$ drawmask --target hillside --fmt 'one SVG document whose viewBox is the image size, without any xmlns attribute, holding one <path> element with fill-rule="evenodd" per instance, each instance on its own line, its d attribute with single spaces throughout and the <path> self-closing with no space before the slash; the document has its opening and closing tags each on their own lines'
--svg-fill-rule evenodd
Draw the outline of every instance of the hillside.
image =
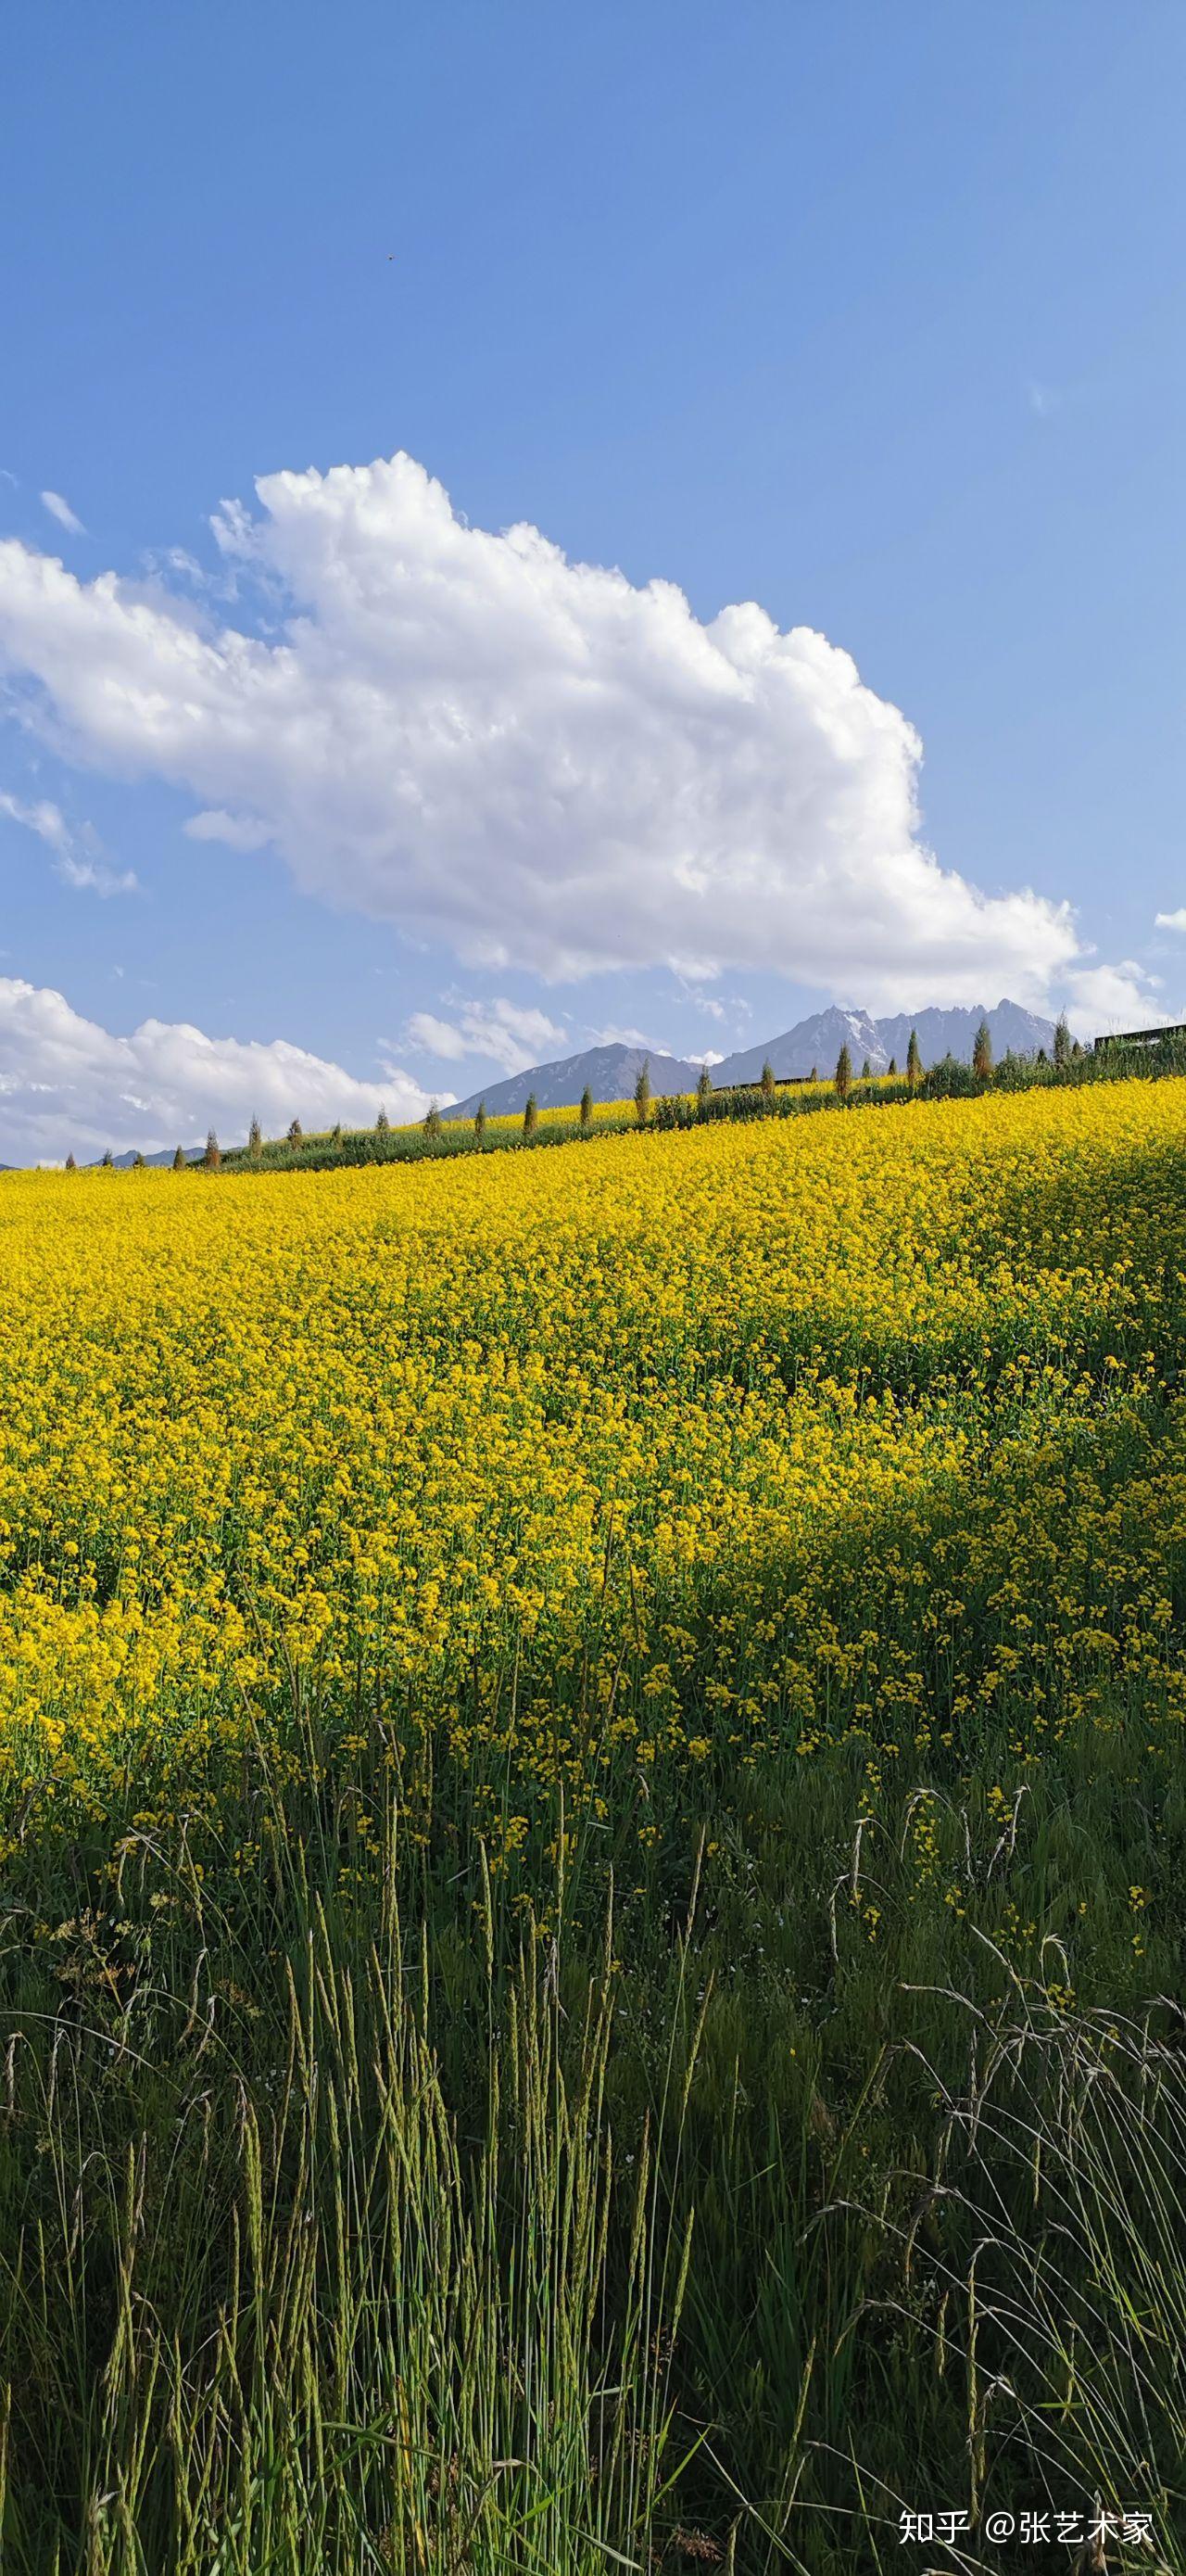
<svg viewBox="0 0 1186 2576">
<path fill-rule="evenodd" d="M 605 2569 L 870 2576 L 866 2494 L 945 2496 L 974 2412 L 986 2497 L 1095 2492 L 1097 2401 L 1119 2495 L 1180 2488 L 1181 2415 L 1154 2399 L 1181 2371 L 1186 2082 L 1180 2038 L 1186 1631 L 1186 1081 L 1055 1076 L 1025 1088 L 818 1116 L 788 1087 L 773 1108 L 554 1151 L 452 1152 L 429 1168 L 341 1170 L 327 1187 L 45 1171 L 5 1182 L 0 1541 L 0 1810 L 9 1894 L 0 1977 L 8 2261 L 0 2264 L 12 2576 L 278 2575 L 605 2576 Z M 786 2550 L 748 2545 L 773 2497 Z M 1186 2566 L 1186 2527 L 1146 2568 Z"/>
</svg>

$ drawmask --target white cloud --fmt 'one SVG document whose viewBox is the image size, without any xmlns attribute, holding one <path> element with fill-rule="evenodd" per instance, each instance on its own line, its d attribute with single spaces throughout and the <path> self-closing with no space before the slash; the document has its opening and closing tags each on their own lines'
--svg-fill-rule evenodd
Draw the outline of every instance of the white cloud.
<svg viewBox="0 0 1186 2576">
<path fill-rule="evenodd" d="M 0 795 L 0 812 L 31 831 L 54 851 L 59 876 L 76 889 L 93 891 L 103 897 L 130 894 L 140 890 L 133 870 L 115 870 L 106 863 L 97 833 L 86 823 L 77 834 L 73 833 L 57 805 L 46 799 L 31 804 L 3 791 Z"/>
<path fill-rule="evenodd" d="M 215 842 L 243 852 L 252 851 L 265 845 L 270 837 L 269 826 L 248 816 L 230 814 L 222 810 L 205 810 L 191 817 L 182 826 L 187 837 L 200 842 Z"/>
<path fill-rule="evenodd" d="M 196 623 L 192 602 L 149 597 L 109 572 L 90 584 L 14 540 L 0 546 L 0 662 L 23 688 L 23 715 L 81 763 L 179 783 L 203 801 L 198 836 L 249 828 L 274 841 L 303 890 L 449 944 L 465 960 L 562 976 L 665 963 L 698 980 L 728 967 L 778 969 L 885 1009 L 925 991 L 937 1001 L 976 1000 L 987 986 L 1036 1001 L 1079 951 L 1070 909 L 1024 891 L 989 897 L 940 865 L 919 840 L 915 790 L 922 747 L 903 715 L 864 686 L 850 657 L 804 626 L 784 633 L 751 601 L 700 624 L 677 587 L 573 562 L 525 524 L 498 536 L 468 527 L 420 466 L 404 455 L 366 467 L 268 475 L 257 485 L 262 517 L 226 504 L 214 526 L 223 554 L 279 604 L 277 639 Z"/>
<path fill-rule="evenodd" d="M 407 1043 L 418 1050 L 451 1062 L 473 1056 L 493 1060 L 508 1075 L 515 1074 L 559 1050 L 572 1051 L 568 1032 L 536 1007 L 516 1005 L 503 997 L 488 1003 L 473 1001 L 463 1003 L 455 1021 L 448 1021 L 428 1012 L 415 1012 L 407 1025 Z"/>
<path fill-rule="evenodd" d="M 1186 906 L 1170 912 L 1158 912 L 1155 917 L 1155 926 L 1162 929 L 1167 929 L 1179 932 L 1186 932 Z"/>
<path fill-rule="evenodd" d="M 147 1151 L 200 1139 L 212 1125 L 225 1143 L 245 1134 L 252 1115 L 258 1115 L 266 1133 L 281 1133 L 296 1115 L 309 1130 L 342 1123 L 371 1124 L 383 1105 L 394 1123 L 422 1116 L 429 1102 L 418 1084 L 395 1069 L 377 1082 L 358 1081 L 336 1064 L 282 1040 L 263 1042 L 209 1037 L 196 1027 L 149 1019 L 128 1036 L 118 1036 L 76 1013 L 60 993 L 11 978 L 0 978 L 0 1162 L 61 1161 L 72 1149 L 80 1161 L 133 1145 Z"/>
<path fill-rule="evenodd" d="M 49 489 L 41 491 L 41 500 L 48 513 L 69 533 L 77 535 L 86 533 L 82 523 L 63 496 Z"/>
<path fill-rule="evenodd" d="M 69 833 L 60 809 L 51 801 L 26 802 L 7 792 L 0 792 L 0 813 L 17 822 L 35 834 L 48 846 L 58 852 L 69 846 Z"/>
<path fill-rule="evenodd" d="M 619 1045 L 648 1050 L 656 1055 L 677 1055 L 680 1051 L 656 1040 L 647 1033 L 632 1026 L 610 1024 L 590 1031 L 590 1044 L 597 1046 Z"/>
<path fill-rule="evenodd" d="M 1166 1025 L 1172 1017 L 1161 1005 L 1159 980 L 1148 975 L 1135 960 L 1125 960 L 1116 965 L 1102 965 L 1076 970 L 1066 978 L 1072 997 L 1067 1017 L 1079 1035 L 1109 1034 L 1127 1028 Z"/>
</svg>

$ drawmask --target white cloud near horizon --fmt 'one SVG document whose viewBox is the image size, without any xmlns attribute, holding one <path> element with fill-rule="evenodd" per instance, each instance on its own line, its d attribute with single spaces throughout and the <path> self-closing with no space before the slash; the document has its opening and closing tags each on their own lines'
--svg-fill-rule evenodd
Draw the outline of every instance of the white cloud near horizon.
<svg viewBox="0 0 1186 2576">
<path fill-rule="evenodd" d="M 57 874 L 75 889 L 92 891 L 105 898 L 139 892 L 138 881 L 133 871 L 113 869 L 106 861 L 97 833 L 86 823 L 77 834 L 68 825 L 59 807 L 50 800 L 25 801 L 7 792 L 0 792 L 0 814 L 24 826 L 54 852 Z"/>
<path fill-rule="evenodd" d="M 850 656 L 805 626 L 783 633 L 755 602 L 730 606 L 702 624 L 677 586 L 572 561 L 529 524 L 494 534 L 468 526 L 422 467 L 405 454 L 367 466 L 269 475 L 257 482 L 260 516 L 226 504 L 214 524 L 226 559 L 267 594 L 269 636 L 195 622 L 194 606 L 103 573 L 90 584 L 15 539 L 0 545 L 0 656 L 27 722 L 79 765 L 173 782 L 201 800 L 188 833 L 245 850 L 271 841 L 303 891 L 446 944 L 468 965 L 529 969 L 550 980 L 662 964 L 699 981 L 732 967 L 782 971 L 802 983 L 860 992 L 869 1009 L 978 1000 L 986 988 L 1038 1003 L 1081 952 L 1070 907 L 1025 890 L 988 895 L 939 864 L 920 839 L 916 792 L 922 745 L 905 716 L 863 684 Z"/>
<path fill-rule="evenodd" d="M 282 1040 L 263 1042 L 211 1037 L 192 1025 L 148 1019 L 128 1036 L 116 1035 L 74 1011 L 61 993 L 14 978 L 0 977 L 0 1163 L 61 1162 L 71 1150 L 80 1162 L 129 1147 L 147 1151 L 200 1141 L 212 1125 L 225 1145 L 245 1136 L 251 1117 L 258 1114 L 266 1134 L 281 1134 L 296 1115 L 307 1128 L 371 1124 L 383 1106 L 395 1125 L 424 1115 L 429 1099 L 414 1080 L 394 1067 L 377 1082 L 358 1081 L 338 1065 Z"/>
<path fill-rule="evenodd" d="M 1181 907 L 1176 910 L 1168 912 L 1158 912 L 1155 916 L 1155 927 L 1180 932 L 1186 932 L 1186 907 Z"/>
<path fill-rule="evenodd" d="M 464 1001 L 450 1021 L 424 1010 L 414 1013 L 408 1023 L 405 1041 L 414 1049 L 448 1062 L 459 1062 L 469 1057 L 489 1058 L 509 1077 L 542 1060 L 549 1052 L 573 1053 L 570 1034 L 536 1007 L 518 1005 L 500 996 L 490 1002 Z"/>
<path fill-rule="evenodd" d="M 1125 1027 L 1167 1025 L 1172 1017 L 1160 1002 L 1160 980 L 1150 974 L 1135 960 L 1124 960 L 1116 965 L 1097 965 L 1074 970 L 1066 979 L 1072 997 L 1068 1009 L 1068 1021 L 1078 1035 L 1109 1034 Z"/>
<path fill-rule="evenodd" d="M 86 534 L 83 524 L 64 497 L 53 490 L 45 489 L 40 495 L 43 506 L 66 532 L 77 535 Z"/>
</svg>

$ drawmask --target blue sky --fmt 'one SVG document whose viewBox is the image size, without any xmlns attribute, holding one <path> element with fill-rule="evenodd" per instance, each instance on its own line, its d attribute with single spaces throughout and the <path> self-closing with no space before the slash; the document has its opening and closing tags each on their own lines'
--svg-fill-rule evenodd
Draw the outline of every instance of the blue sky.
<svg viewBox="0 0 1186 2576">
<path fill-rule="evenodd" d="M 770 1035 L 830 997 L 888 1007 L 981 996 L 1067 1002 L 1083 1029 L 1184 1007 L 1186 964 L 1182 842 L 1183 13 L 1179 5 L 743 5 L 283 6 L 97 10 L 65 1 L 9 23 L 0 164 L 3 219 L 0 554 L 0 1161 L 55 1151 L 69 1132 L 121 1143 L 279 1114 L 288 1097 L 361 1115 L 380 1094 L 397 1110 L 623 1028 L 693 1055 Z M 370 465 L 403 452 L 424 474 L 329 485 L 257 499 L 256 479 Z M 211 652 L 199 723 L 183 668 L 187 633 Z M 498 533 L 527 522 L 560 556 L 498 552 Z M 770 625 L 713 627 L 722 608 L 754 601 Z M 828 640 L 818 656 L 781 640 L 804 627 Z M 618 568 L 614 593 L 570 567 Z"/>
</svg>

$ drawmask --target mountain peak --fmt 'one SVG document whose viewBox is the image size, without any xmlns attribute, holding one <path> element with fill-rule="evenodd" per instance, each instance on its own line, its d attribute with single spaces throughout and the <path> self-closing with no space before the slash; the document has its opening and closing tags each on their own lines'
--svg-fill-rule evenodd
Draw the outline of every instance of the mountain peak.
<svg viewBox="0 0 1186 2576">
<path fill-rule="evenodd" d="M 777 1079 L 806 1078 L 814 1068 L 822 1079 L 832 1076 L 841 1047 L 847 1045 L 857 1074 L 866 1060 L 874 1073 L 886 1071 L 892 1058 L 903 1067 L 911 1032 L 915 1030 L 925 1066 L 949 1054 L 970 1062 L 979 1021 L 987 1019 L 995 1052 L 1033 1053 L 1053 1043 L 1054 1025 L 1004 997 L 992 1011 L 982 1006 L 930 1007 L 877 1020 L 858 1004 L 830 1004 L 777 1037 L 733 1054 L 711 1068 L 715 1087 L 757 1082 L 768 1060 Z M 482 1100 L 490 1117 L 521 1114 L 532 1091 L 541 1110 L 575 1104 L 587 1085 L 595 1102 L 629 1098 L 645 1061 L 655 1093 L 688 1093 L 696 1088 L 700 1065 L 634 1044 L 614 1042 L 535 1067 L 484 1087 L 441 1111 L 446 1120 L 471 1117 Z"/>
</svg>

